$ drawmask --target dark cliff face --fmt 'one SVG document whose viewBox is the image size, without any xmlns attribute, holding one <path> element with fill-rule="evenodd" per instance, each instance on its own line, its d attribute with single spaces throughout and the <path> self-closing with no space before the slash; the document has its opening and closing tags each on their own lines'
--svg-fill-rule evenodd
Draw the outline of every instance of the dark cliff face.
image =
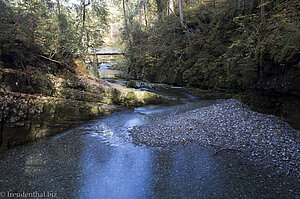
<svg viewBox="0 0 300 199">
<path fill-rule="evenodd" d="M 232 93 L 233 96 L 251 106 L 254 110 L 270 114 L 274 114 L 281 117 L 290 123 L 294 127 L 300 129 L 300 70 L 295 66 L 289 68 L 275 67 L 273 65 L 272 69 L 263 67 L 261 72 L 252 79 L 250 83 L 241 77 L 238 83 L 234 84 L 229 81 L 230 76 L 223 75 L 222 78 L 228 78 L 224 81 L 223 79 L 219 80 L 215 78 L 213 72 L 210 74 L 206 74 L 195 70 L 187 75 L 189 69 L 183 70 L 183 72 L 177 72 L 171 68 L 162 72 L 158 68 L 158 71 L 142 72 L 132 69 L 128 74 L 128 78 L 139 79 L 144 79 L 153 82 L 164 83 L 183 86 L 190 86 L 196 88 L 216 90 Z M 141 71 L 149 71 L 146 67 Z M 203 78 L 203 76 L 211 76 L 211 78 Z"/>
<path fill-rule="evenodd" d="M 251 108 L 257 111 L 270 114 L 274 114 L 281 117 L 290 123 L 294 127 L 300 129 L 300 70 L 294 67 L 285 71 L 273 72 L 274 68 L 271 72 L 266 71 L 262 72 L 252 84 L 248 84 L 244 82 L 240 82 L 239 85 L 233 84 L 222 84 L 215 81 L 216 85 L 212 86 L 211 82 L 214 82 L 210 80 L 207 81 L 201 78 L 201 74 L 192 74 L 184 80 L 182 74 L 183 73 L 176 73 L 171 69 L 163 74 L 158 72 L 150 75 L 146 73 L 140 73 L 136 71 L 132 71 L 127 75 L 131 78 L 136 79 L 145 79 L 152 82 L 164 83 L 183 86 L 191 86 L 196 88 L 218 90 L 228 92 L 240 100 L 251 106 Z M 187 83 L 185 80 L 193 81 L 192 85 Z M 189 80 L 190 77 L 193 80 Z"/>
</svg>

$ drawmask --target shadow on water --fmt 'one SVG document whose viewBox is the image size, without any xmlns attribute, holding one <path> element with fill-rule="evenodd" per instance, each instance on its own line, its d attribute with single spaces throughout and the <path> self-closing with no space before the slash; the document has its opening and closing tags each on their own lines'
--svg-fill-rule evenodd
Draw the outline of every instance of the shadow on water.
<svg viewBox="0 0 300 199">
<path fill-rule="evenodd" d="M 160 105 L 141 107 L 134 110 L 117 112 L 109 116 L 103 117 L 51 138 L 45 138 L 30 144 L 14 148 L 1 156 L 0 161 L 0 192 L 36 192 L 51 191 L 57 193 L 57 198 L 82 198 L 86 199 L 105 198 L 201 198 L 280 198 L 296 198 L 299 183 L 278 177 L 275 179 L 263 170 L 254 166 L 242 159 L 233 152 L 229 153 L 223 153 L 213 157 L 214 149 L 201 146 L 199 143 L 195 142 L 184 145 L 178 145 L 161 148 L 134 146 L 131 142 L 128 130 L 137 125 L 141 125 L 160 115 L 189 110 L 210 105 L 217 101 L 211 100 L 205 101 L 171 90 L 168 95 L 179 99 L 177 105 Z"/>
</svg>

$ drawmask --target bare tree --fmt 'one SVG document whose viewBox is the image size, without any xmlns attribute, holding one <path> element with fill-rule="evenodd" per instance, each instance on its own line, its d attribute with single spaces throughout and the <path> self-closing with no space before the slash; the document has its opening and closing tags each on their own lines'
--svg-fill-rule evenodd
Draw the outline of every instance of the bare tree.
<svg viewBox="0 0 300 199">
<path fill-rule="evenodd" d="M 145 24 L 147 28 L 148 26 L 147 15 L 146 4 L 146 0 L 144 3 L 144 14 Z"/>
<path fill-rule="evenodd" d="M 184 22 L 183 24 L 184 17 L 183 8 L 183 0 L 179 0 L 179 9 L 180 21 L 183 26 Z"/>
<path fill-rule="evenodd" d="M 131 43 L 129 29 L 127 21 L 126 11 L 125 0 L 122 0 L 123 8 L 123 12 L 125 23 L 126 32 L 128 39 L 129 45 L 130 51 L 132 46 Z"/>
<path fill-rule="evenodd" d="M 174 13 L 174 0 L 169 0 L 168 3 L 169 3 L 168 8 L 168 13 L 169 15 L 173 13 Z"/>
<path fill-rule="evenodd" d="M 260 4 L 261 10 L 260 8 L 261 12 L 261 22 L 264 22 L 264 0 L 261 0 L 261 6 Z"/>
<path fill-rule="evenodd" d="M 60 2 L 61 1 L 57 0 L 57 5 L 58 13 L 60 16 L 61 13 L 61 9 Z"/>
</svg>

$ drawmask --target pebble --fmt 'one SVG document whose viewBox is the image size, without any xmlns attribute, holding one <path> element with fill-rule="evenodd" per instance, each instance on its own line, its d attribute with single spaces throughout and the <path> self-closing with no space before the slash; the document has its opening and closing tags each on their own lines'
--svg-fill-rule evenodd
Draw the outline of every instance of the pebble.
<svg viewBox="0 0 300 199">
<path fill-rule="evenodd" d="M 286 123 L 275 116 L 263 114 L 252 111 L 249 107 L 238 101 L 233 99 L 219 101 L 219 103 L 214 105 L 182 113 L 174 113 L 154 118 L 144 125 L 135 127 L 129 131 L 135 145 L 145 145 L 155 147 L 163 147 L 175 144 L 184 144 L 193 141 L 198 141 L 204 145 L 210 146 L 214 146 L 219 149 L 226 149 L 239 151 L 250 160 L 267 168 L 276 168 L 278 173 L 284 173 L 291 177 L 295 177 L 300 180 L 300 154 L 299 150 L 300 148 L 299 139 L 300 131 L 292 128 Z"/>
</svg>

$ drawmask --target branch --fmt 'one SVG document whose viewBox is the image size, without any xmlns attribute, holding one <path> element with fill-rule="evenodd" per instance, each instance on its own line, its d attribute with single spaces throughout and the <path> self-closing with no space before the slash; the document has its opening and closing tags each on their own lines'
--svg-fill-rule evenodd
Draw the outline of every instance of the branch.
<svg viewBox="0 0 300 199">
<path fill-rule="evenodd" d="M 23 63 L 22 60 L 20 60 L 21 64 L 21 65 L 23 69 L 26 74 L 26 79 L 28 83 L 29 86 L 33 92 L 35 92 L 32 85 L 31 84 L 31 83 L 28 77 L 30 74 L 26 73 L 28 72 L 25 68 Z"/>
<path fill-rule="evenodd" d="M 38 55 L 41 57 L 48 60 L 59 64 L 62 65 L 62 63 L 56 60 L 46 57 L 42 55 Z"/>
<path fill-rule="evenodd" d="M 171 11 L 181 24 L 184 29 L 186 29 L 187 32 L 191 34 L 190 30 L 188 28 L 180 19 L 174 12 L 175 11 L 172 11 L 169 7 L 170 12 Z"/>
</svg>

